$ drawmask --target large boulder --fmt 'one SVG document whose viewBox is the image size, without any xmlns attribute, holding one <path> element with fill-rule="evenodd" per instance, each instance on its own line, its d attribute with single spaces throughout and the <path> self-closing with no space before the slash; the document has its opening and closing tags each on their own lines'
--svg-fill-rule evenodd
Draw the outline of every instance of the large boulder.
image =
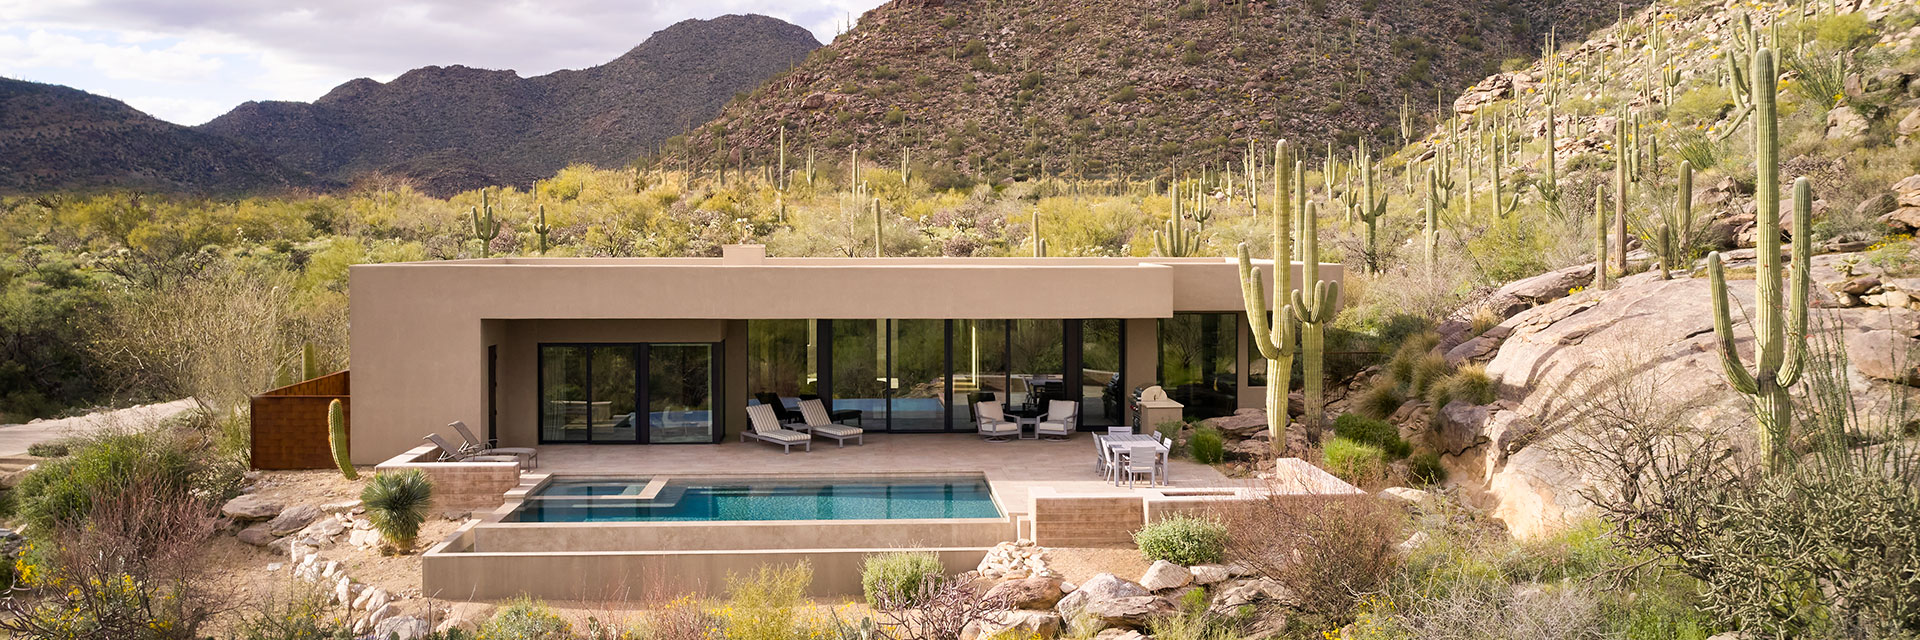
<svg viewBox="0 0 1920 640">
<path fill-rule="evenodd" d="M 1055 608 L 1065 620 L 1074 621 L 1090 603 L 1151 595 L 1151 591 L 1136 583 L 1124 579 L 1110 573 L 1101 573 L 1088 580 L 1059 600 Z"/>
<path fill-rule="evenodd" d="M 236 537 L 242 542 L 258 547 L 267 547 L 280 538 L 273 534 L 267 524 L 259 523 L 248 527 L 240 531 Z"/>
<path fill-rule="evenodd" d="M 318 507 L 311 505 L 297 505 L 283 510 L 266 524 L 274 535 L 281 536 L 297 533 L 311 524 L 323 514 Z"/>
<path fill-rule="evenodd" d="M 1049 611 L 1015 609 L 988 612 L 966 626 L 961 632 L 961 640 L 974 640 L 978 638 L 989 638 L 1008 637 L 1009 631 L 1013 637 L 1054 638 L 1062 632 L 1063 621 L 1059 614 Z"/>
<path fill-rule="evenodd" d="M 1078 611 L 1076 616 L 1067 620 L 1078 631 L 1097 631 L 1112 628 L 1135 629 L 1146 629 L 1153 620 L 1178 614 L 1179 610 L 1168 598 L 1148 595 L 1092 601 Z"/>
<path fill-rule="evenodd" d="M 1152 591 L 1161 591 L 1175 589 L 1186 586 L 1193 581 L 1193 575 L 1188 569 L 1180 565 L 1163 560 L 1156 560 L 1145 572 L 1139 582 L 1142 587 Z"/>
<path fill-rule="evenodd" d="M 1835 108 L 1828 112 L 1827 121 L 1826 138 L 1834 140 L 1857 140 L 1864 136 L 1869 128 L 1869 122 L 1864 116 L 1850 106 L 1842 105 Z"/>
<path fill-rule="evenodd" d="M 1266 430 L 1268 426 L 1266 410 L 1257 408 L 1237 409 L 1233 415 L 1205 419 L 1203 423 L 1225 434 L 1245 438 Z"/>
<path fill-rule="evenodd" d="M 1496 290 L 1481 306 L 1501 318 L 1509 318 L 1521 311 L 1565 297 L 1574 288 L 1584 286 L 1593 280 L 1593 264 L 1587 263 L 1556 270 L 1512 282 Z"/>
<path fill-rule="evenodd" d="M 1011 580 L 994 585 L 984 594 L 983 599 L 990 602 L 1003 602 L 1008 607 L 1015 609 L 1046 610 L 1053 609 L 1066 594 L 1063 589 L 1064 581 L 1056 577 L 1035 577 Z"/>
<path fill-rule="evenodd" d="M 284 508 L 282 504 L 265 498 L 256 494 L 244 494 L 230 500 L 221 507 L 221 514 L 236 521 L 247 522 L 271 519 L 278 515 Z"/>
<path fill-rule="evenodd" d="M 1628 277 L 1608 291 L 1586 291 L 1519 312 L 1500 325 L 1512 330 L 1486 364 L 1486 371 L 1502 391 L 1502 401 L 1483 409 L 1464 406 L 1446 407 L 1438 439 L 1450 444 L 1447 463 L 1488 492 L 1488 510 L 1522 538 L 1548 534 L 1593 511 L 1579 494 L 1593 483 L 1558 452 L 1566 435 L 1555 426 L 1567 423 L 1592 381 L 1612 375 L 1632 376 L 1635 384 L 1656 384 L 1662 400 L 1695 404 L 1686 415 L 1694 427 L 1721 435 L 1733 448 L 1751 452 L 1754 434 L 1747 399 L 1725 383 L 1713 325 L 1710 290 L 1706 278 L 1663 280 L 1645 273 Z M 1862 412 L 1884 411 L 1891 390 L 1905 393 L 1905 388 L 1875 381 L 1909 379 L 1915 372 L 1896 368 L 1875 354 L 1905 354 L 1920 333 L 1920 313 L 1907 308 L 1838 308 L 1835 290 L 1863 274 L 1886 280 L 1886 273 L 1841 274 L 1842 262 L 1858 255 L 1830 254 L 1813 258 L 1815 327 L 1837 327 L 1847 345 L 1853 370 L 1845 376 Z M 1748 310 L 1755 309 L 1752 280 L 1730 281 L 1731 305 Z M 1752 334 L 1741 322 L 1736 343 L 1751 367 Z M 1752 267 L 1751 251 L 1729 252 L 1728 270 Z"/>
<path fill-rule="evenodd" d="M 374 626 L 374 638 L 397 640 L 414 640 L 429 635 L 432 629 L 428 622 L 419 618 L 410 616 L 400 616 L 384 619 Z"/>
</svg>

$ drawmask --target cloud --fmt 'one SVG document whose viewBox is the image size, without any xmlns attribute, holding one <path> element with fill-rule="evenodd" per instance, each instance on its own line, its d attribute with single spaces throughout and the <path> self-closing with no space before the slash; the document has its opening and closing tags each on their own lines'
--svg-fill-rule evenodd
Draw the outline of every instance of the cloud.
<svg viewBox="0 0 1920 640">
<path fill-rule="evenodd" d="M 683 19 L 758 12 L 810 28 L 824 43 L 840 23 L 879 4 L 882 0 L 824 0 L 802 4 L 786 0 L 496 0 L 357 0 L 262 2 L 255 0 L 0 0 L 0 74 L 68 85 L 117 97 L 168 120 L 191 123 L 205 113 L 207 102 L 233 104 L 252 99 L 314 99 L 341 83 L 360 76 L 386 80 L 416 66 L 453 64 L 518 71 L 525 76 L 596 65 L 615 58 L 657 31 Z"/>
</svg>

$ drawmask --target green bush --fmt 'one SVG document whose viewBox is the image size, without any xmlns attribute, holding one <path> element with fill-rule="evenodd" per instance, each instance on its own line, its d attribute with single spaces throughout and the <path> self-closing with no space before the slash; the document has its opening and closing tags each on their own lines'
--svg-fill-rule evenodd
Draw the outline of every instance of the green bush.
<svg viewBox="0 0 1920 640">
<path fill-rule="evenodd" d="M 1406 399 L 1397 386 L 1388 381 L 1381 381 L 1376 383 L 1361 394 L 1354 404 L 1355 411 L 1370 418 L 1384 420 L 1392 416 L 1405 403 Z"/>
<path fill-rule="evenodd" d="M 1147 525 L 1134 533 L 1134 541 L 1144 557 L 1149 560 L 1162 560 L 1186 566 L 1219 562 L 1223 556 L 1227 540 L 1227 529 L 1221 522 L 1180 514 Z"/>
<path fill-rule="evenodd" d="M 932 552 L 920 551 L 916 552 L 892 552 L 870 555 L 865 558 L 861 573 L 861 583 L 866 602 L 871 607 L 914 605 L 924 594 L 927 586 L 944 575 L 944 567 L 938 556 Z"/>
<path fill-rule="evenodd" d="M 795 610 L 806 604 L 805 594 L 812 581 L 811 565 L 803 561 L 792 565 L 778 566 L 764 565 L 754 573 L 742 575 L 728 574 L 727 594 L 732 606 L 721 611 L 721 637 L 731 640 L 800 640 L 812 636 Z"/>
<path fill-rule="evenodd" d="M 1718 122 L 1732 105 L 1732 98 L 1727 90 L 1717 85 L 1709 84 L 1683 93 L 1677 97 L 1668 111 L 1669 118 L 1684 124 L 1702 126 Z"/>
<path fill-rule="evenodd" d="M 402 552 L 411 550 L 433 501 L 433 483 L 421 469 L 409 469 L 404 471 L 377 473 L 360 495 L 369 520 L 390 546 Z"/>
<path fill-rule="evenodd" d="M 523 598 L 510 603 L 480 627 L 475 636 L 477 640 L 572 640 L 573 630 L 570 624 L 559 616 L 543 603 Z"/>
<path fill-rule="evenodd" d="M 1336 418 L 1334 425 L 1335 436 L 1359 443 L 1373 446 L 1395 459 L 1406 458 L 1411 452 L 1411 445 L 1401 438 L 1397 427 L 1387 422 L 1348 412 Z"/>
<path fill-rule="evenodd" d="M 1849 49 L 1865 44 L 1873 39 L 1875 34 L 1873 26 L 1868 22 L 1863 12 L 1824 15 L 1818 18 L 1814 26 L 1815 36 L 1819 41 L 1840 49 Z"/>
<path fill-rule="evenodd" d="M 1426 332 L 1409 337 L 1396 348 L 1386 367 L 1386 372 L 1393 383 L 1402 388 L 1410 388 L 1414 381 L 1415 372 L 1420 360 L 1426 356 L 1439 342 L 1438 334 Z"/>
<path fill-rule="evenodd" d="M 1463 401 L 1475 405 L 1490 404 L 1497 399 L 1495 384 L 1481 366 L 1466 366 L 1455 371 L 1428 390 L 1427 399 L 1433 408 L 1437 411 L 1453 400 Z"/>
<path fill-rule="evenodd" d="M 1441 354 L 1427 353 L 1413 359 L 1409 389 L 1413 395 L 1420 397 L 1426 397 L 1430 389 L 1435 385 L 1440 383 L 1453 372 L 1453 368 Z"/>
<path fill-rule="evenodd" d="M 1445 482 L 1448 473 L 1442 464 L 1438 453 L 1430 451 L 1423 451 L 1409 457 L 1409 474 L 1414 483 L 1421 486 L 1435 485 Z"/>
<path fill-rule="evenodd" d="M 51 532 L 63 525 L 77 525 L 88 515 L 95 499 L 116 495 L 124 488 L 144 484 L 159 492 L 184 495 L 192 490 L 197 466 L 185 442 L 160 432 L 108 433 L 77 444 L 66 457 L 49 460 L 28 475 L 13 493 L 18 514 L 37 531 Z"/>
<path fill-rule="evenodd" d="M 1204 464 L 1218 464 L 1224 460 L 1224 441 L 1221 433 L 1214 428 L 1202 426 L 1196 429 L 1188 442 L 1188 447 L 1194 460 Z"/>
<path fill-rule="evenodd" d="M 1385 477 L 1387 468 L 1387 455 L 1379 446 L 1359 443 L 1342 437 L 1334 437 L 1323 448 L 1324 468 L 1329 472 L 1352 484 L 1359 485 L 1371 484 Z"/>
<path fill-rule="evenodd" d="M 28 455 L 43 458 L 56 458 L 68 456 L 70 452 L 70 444 L 65 441 L 51 441 L 49 442 L 40 442 L 29 445 L 27 451 Z"/>
</svg>

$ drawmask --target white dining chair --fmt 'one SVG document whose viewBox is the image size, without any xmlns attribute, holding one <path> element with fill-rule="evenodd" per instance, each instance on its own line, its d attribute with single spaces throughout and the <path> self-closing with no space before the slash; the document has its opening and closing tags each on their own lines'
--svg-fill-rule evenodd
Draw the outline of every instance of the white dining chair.
<svg viewBox="0 0 1920 640">
<path fill-rule="evenodd" d="M 1132 435 L 1133 431 L 1130 427 L 1107 427 L 1107 435 L 1111 436 L 1114 435 Z"/>
<path fill-rule="evenodd" d="M 1134 479 L 1143 474 L 1149 479 L 1149 486 L 1153 486 L 1158 474 L 1157 470 L 1159 454 L 1158 446 L 1153 444 L 1135 444 L 1128 446 L 1127 459 L 1122 469 L 1127 478 L 1127 488 L 1134 488 Z"/>
</svg>

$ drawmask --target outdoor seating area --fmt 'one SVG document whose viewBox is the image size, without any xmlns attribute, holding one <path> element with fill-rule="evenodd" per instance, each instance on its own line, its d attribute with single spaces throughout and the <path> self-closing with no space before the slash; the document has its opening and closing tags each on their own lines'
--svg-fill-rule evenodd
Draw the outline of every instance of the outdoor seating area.
<svg viewBox="0 0 1920 640">
<path fill-rule="evenodd" d="M 834 412 L 829 412 L 818 398 L 801 400 L 798 407 L 800 415 L 795 417 L 776 397 L 774 401 L 748 405 L 746 409 L 750 423 L 749 428 L 741 432 L 741 441 L 756 440 L 782 446 L 784 453 L 790 453 L 793 446 L 802 446 L 804 452 L 810 452 L 812 439 L 816 435 L 835 440 L 840 447 L 845 447 L 847 439 L 855 440 L 855 444 L 864 445 L 864 429 L 834 422 Z"/>
<path fill-rule="evenodd" d="M 1095 469 L 1106 481 L 1117 485 L 1123 480 L 1130 489 L 1134 486 L 1136 480 L 1144 476 L 1149 487 L 1169 484 L 1168 477 L 1172 447 L 1172 439 L 1148 434 L 1134 434 L 1131 428 L 1113 426 L 1104 434 L 1096 434 L 1094 438 L 1096 448 Z"/>
<path fill-rule="evenodd" d="M 537 449 L 529 447 L 496 447 L 496 442 L 477 438 L 465 422 L 456 420 L 448 424 L 464 441 L 456 447 L 437 433 L 430 433 L 422 438 L 438 449 L 437 456 L 439 462 L 518 462 L 522 469 L 538 468 Z"/>
</svg>

